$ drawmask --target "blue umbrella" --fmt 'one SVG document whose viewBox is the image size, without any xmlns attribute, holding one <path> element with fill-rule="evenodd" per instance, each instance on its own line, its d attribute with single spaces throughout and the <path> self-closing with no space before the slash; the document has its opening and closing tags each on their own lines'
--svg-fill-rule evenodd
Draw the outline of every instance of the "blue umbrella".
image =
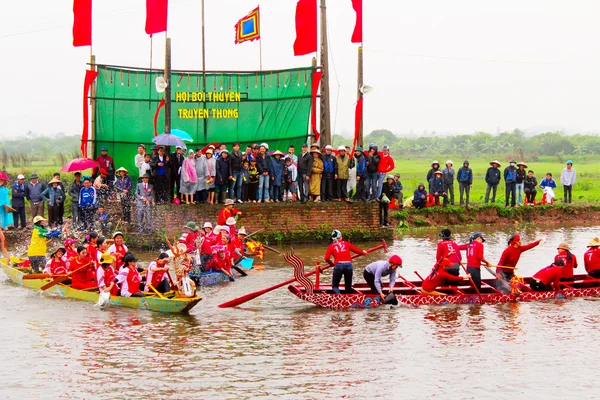
<svg viewBox="0 0 600 400">
<path fill-rule="evenodd" d="M 185 145 L 182 139 L 177 136 L 173 134 L 166 134 L 164 133 L 154 137 L 152 140 L 155 144 L 159 145 L 168 146 L 176 146 L 185 147 Z"/>
<path fill-rule="evenodd" d="M 193 140 L 191 136 L 186 132 L 182 130 L 178 129 L 172 129 L 171 132 L 171 134 L 175 135 L 182 139 L 184 141 L 193 142 Z"/>
</svg>

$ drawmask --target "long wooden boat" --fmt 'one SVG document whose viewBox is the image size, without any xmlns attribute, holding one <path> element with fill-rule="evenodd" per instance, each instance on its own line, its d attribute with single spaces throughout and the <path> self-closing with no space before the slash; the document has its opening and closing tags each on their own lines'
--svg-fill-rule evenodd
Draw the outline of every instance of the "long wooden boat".
<svg viewBox="0 0 600 400">
<path fill-rule="evenodd" d="M 421 281 L 405 282 L 396 282 L 393 292 L 399 304 L 416 306 L 427 305 L 472 304 L 490 304 L 516 302 L 524 302 L 577 297 L 585 297 L 600 296 L 600 280 L 591 278 L 586 275 L 576 275 L 574 282 L 563 282 L 569 287 L 559 291 L 547 291 L 543 292 L 527 291 L 505 294 L 495 288 L 495 279 L 482 279 L 482 289 L 478 295 L 470 284 L 461 284 L 457 286 L 449 286 L 437 290 L 446 294 L 441 296 L 426 295 L 420 292 Z M 359 283 L 354 285 L 351 293 L 334 294 L 330 285 L 321 285 L 316 288 L 310 280 L 306 287 L 301 285 L 293 285 L 287 286 L 290 292 L 301 299 L 319 306 L 334 309 L 367 308 L 374 308 L 384 305 L 378 294 L 373 294 L 367 283 Z M 523 284 L 527 286 L 530 278 L 523 278 Z M 384 289 L 388 289 L 385 282 Z"/>
<path fill-rule="evenodd" d="M 169 313 L 182 313 L 187 312 L 195 306 L 202 298 L 198 296 L 191 298 L 185 298 L 173 297 L 161 298 L 153 294 L 149 294 L 145 297 L 132 297 L 110 296 L 110 306 L 123 307 L 148 310 Z M 0 260 L 0 266 L 9 278 L 13 282 L 21 286 L 39 290 L 42 286 L 51 281 L 49 278 L 43 279 L 22 279 L 25 274 L 22 268 L 17 268 L 7 265 L 5 260 Z M 97 303 L 99 296 L 99 291 L 87 291 L 74 289 L 67 285 L 58 284 L 44 291 L 47 293 L 57 295 L 61 297 L 77 299 Z"/>
</svg>

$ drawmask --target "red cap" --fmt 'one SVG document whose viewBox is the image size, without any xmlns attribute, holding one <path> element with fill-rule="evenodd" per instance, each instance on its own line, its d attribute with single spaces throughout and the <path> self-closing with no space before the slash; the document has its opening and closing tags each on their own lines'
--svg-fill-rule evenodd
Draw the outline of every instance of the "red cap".
<svg viewBox="0 0 600 400">
<path fill-rule="evenodd" d="M 402 260 L 398 255 L 394 255 L 390 257 L 389 262 L 391 264 L 402 265 Z"/>
</svg>

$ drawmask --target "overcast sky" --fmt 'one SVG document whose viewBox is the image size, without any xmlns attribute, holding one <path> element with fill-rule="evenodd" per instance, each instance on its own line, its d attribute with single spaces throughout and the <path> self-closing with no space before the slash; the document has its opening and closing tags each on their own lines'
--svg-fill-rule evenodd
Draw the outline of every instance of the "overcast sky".
<svg viewBox="0 0 600 400">
<path fill-rule="evenodd" d="M 600 131 L 598 116 L 600 85 L 600 26 L 598 19 L 600 4 L 597 0 L 493 0 L 487 1 L 471 0 L 364 0 L 365 83 L 375 88 L 365 99 L 365 133 L 382 127 L 399 134 L 428 131 L 469 133 L 479 130 L 491 132 L 536 126 L 566 128 L 570 131 Z M 75 134 L 81 131 L 81 100 L 84 71 L 89 58 L 89 47 L 72 48 L 72 1 L 10 1 L 4 4 L 0 29 L 0 75 L 3 80 L 0 113 L 0 137 L 22 135 L 28 130 L 44 134 L 60 132 Z M 296 0 L 206 0 L 207 70 L 259 69 L 259 46 L 257 42 L 234 45 L 234 23 L 260 3 L 264 69 L 273 69 L 310 65 L 312 56 L 294 57 L 292 47 L 295 36 L 294 17 Z M 144 31 L 145 0 L 95 0 L 93 14 L 93 51 L 99 63 L 148 67 L 150 40 Z M 331 69 L 332 125 L 338 133 L 353 132 L 356 93 L 356 65 L 357 45 L 350 42 L 355 16 L 350 0 L 328 0 Z M 168 27 L 173 43 L 173 69 L 201 69 L 200 0 L 170 0 Z M 164 34 L 156 34 L 154 42 L 154 66 L 164 66 Z"/>
</svg>

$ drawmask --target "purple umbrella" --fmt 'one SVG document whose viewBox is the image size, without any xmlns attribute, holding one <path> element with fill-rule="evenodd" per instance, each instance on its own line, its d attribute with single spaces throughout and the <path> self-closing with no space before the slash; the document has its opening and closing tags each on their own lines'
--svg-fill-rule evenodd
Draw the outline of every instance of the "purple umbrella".
<svg viewBox="0 0 600 400">
<path fill-rule="evenodd" d="M 185 147 L 185 145 L 182 139 L 177 136 L 173 134 L 164 133 L 154 137 L 152 140 L 155 144 L 159 145 L 168 146 L 176 146 Z"/>
</svg>

